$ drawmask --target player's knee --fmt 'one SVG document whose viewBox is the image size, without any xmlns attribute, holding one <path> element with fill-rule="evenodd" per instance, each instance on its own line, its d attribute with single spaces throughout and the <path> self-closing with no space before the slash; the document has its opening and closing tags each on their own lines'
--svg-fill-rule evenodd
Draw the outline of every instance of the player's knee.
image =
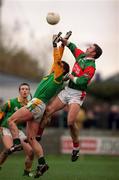
<svg viewBox="0 0 119 180">
<path fill-rule="evenodd" d="M 53 112 L 53 108 L 51 106 L 47 106 L 46 108 L 46 112 L 45 112 L 47 117 L 51 115 Z"/>
<path fill-rule="evenodd" d="M 35 137 L 28 137 L 28 141 L 30 144 L 31 145 L 34 143 Z"/>
<path fill-rule="evenodd" d="M 73 127 L 74 125 L 74 121 L 68 121 L 68 125 L 69 127 Z"/>
</svg>

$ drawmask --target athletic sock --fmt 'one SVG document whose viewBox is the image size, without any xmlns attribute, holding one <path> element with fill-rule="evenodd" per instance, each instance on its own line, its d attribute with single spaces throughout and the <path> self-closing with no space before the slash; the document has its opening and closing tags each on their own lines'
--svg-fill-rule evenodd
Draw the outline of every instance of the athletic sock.
<svg viewBox="0 0 119 180">
<path fill-rule="evenodd" d="M 14 140 L 13 138 L 13 143 L 14 145 L 18 145 L 22 143 L 21 142 L 19 138 L 15 138 Z"/>
<path fill-rule="evenodd" d="M 40 165 L 44 165 L 46 163 L 44 157 L 40 157 L 38 160 L 38 164 Z"/>
<path fill-rule="evenodd" d="M 79 142 L 73 142 L 73 149 L 75 150 L 79 150 Z"/>
</svg>

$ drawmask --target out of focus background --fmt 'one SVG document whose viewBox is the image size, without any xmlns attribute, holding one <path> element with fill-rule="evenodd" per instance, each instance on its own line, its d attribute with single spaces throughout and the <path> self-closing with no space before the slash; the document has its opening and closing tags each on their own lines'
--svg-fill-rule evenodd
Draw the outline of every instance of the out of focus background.
<svg viewBox="0 0 119 180">
<path fill-rule="evenodd" d="M 8 99 L 18 96 L 18 85 L 23 82 L 30 83 L 32 95 L 33 94 L 42 77 L 47 74 L 51 67 L 52 61 L 52 35 L 62 31 L 64 36 L 67 31 L 71 30 L 72 34 L 70 41 L 74 42 L 78 47 L 85 51 L 86 47 L 91 43 L 97 43 L 103 48 L 103 55 L 97 61 L 96 74 L 91 84 L 88 89 L 87 97 L 77 119 L 81 128 L 80 135 L 81 154 L 98 154 L 119 155 L 119 0 L 74 0 L 70 1 L 66 0 L 49 0 L 45 1 L 37 0 L 0 0 L 0 106 Z M 58 112 L 53 115 L 51 123 L 44 132 L 44 137 L 43 142 L 46 153 L 57 154 L 69 154 L 72 149 L 72 145 L 67 126 L 67 109 Z M 56 25 L 49 25 L 46 21 L 46 17 L 47 13 L 52 11 L 60 14 L 61 21 Z M 72 66 L 75 60 L 70 51 L 66 48 L 63 58 L 66 61 Z"/>
</svg>

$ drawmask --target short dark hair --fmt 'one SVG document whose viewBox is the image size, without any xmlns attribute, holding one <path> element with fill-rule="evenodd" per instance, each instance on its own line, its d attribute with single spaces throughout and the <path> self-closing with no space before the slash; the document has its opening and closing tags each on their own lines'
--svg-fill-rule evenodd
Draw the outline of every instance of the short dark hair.
<svg viewBox="0 0 119 180">
<path fill-rule="evenodd" d="M 28 86 L 30 91 L 30 85 L 29 84 L 24 82 L 25 83 L 21 83 L 19 86 L 19 92 L 22 86 Z"/>
<path fill-rule="evenodd" d="M 67 75 L 65 74 L 69 73 L 70 69 L 70 67 L 68 63 L 64 61 L 60 61 L 63 63 L 64 72 L 63 75 Z"/>
<path fill-rule="evenodd" d="M 94 43 L 95 49 L 95 51 L 96 53 L 94 57 L 95 59 L 99 58 L 102 54 L 103 51 L 102 50 L 99 45 L 95 44 Z"/>
</svg>

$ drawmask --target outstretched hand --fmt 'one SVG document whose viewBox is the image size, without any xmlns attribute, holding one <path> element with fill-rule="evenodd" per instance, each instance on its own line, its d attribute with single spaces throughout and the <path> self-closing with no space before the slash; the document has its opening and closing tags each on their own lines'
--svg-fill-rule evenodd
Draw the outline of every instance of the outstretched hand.
<svg viewBox="0 0 119 180">
<path fill-rule="evenodd" d="M 65 47 L 67 44 L 67 39 L 60 37 L 60 40 Z"/>
</svg>

